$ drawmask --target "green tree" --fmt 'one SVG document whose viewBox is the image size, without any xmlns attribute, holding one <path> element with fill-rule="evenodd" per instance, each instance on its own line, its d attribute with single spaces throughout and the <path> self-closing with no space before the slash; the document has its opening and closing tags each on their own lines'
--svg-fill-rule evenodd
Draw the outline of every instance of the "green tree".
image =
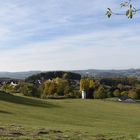
<svg viewBox="0 0 140 140">
<path fill-rule="evenodd" d="M 121 91 L 121 96 L 128 96 L 128 91 L 123 91 L 122 93 Z"/>
<path fill-rule="evenodd" d="M 103 87 L 105 86 L 100 86 L 97 91 L 94 92 L 94 98 L 97 99 L 103 99 L 107 97 L 107 93 L 105 88 Z"/>
<path fill-rule="evenodd" d="M 65 85 L 64 91 L 64 95 L 68 95 L 72 92 L 70 86 L 68 84 L 66 87 Z"/>
<path fill-rule="evenodd" d="M 124 88 L 124 85 L 122 84 L 118 84 L 117 87 L 121 92 Z"/>
<path fill-rule="evenodd" d="M 69 84 L 67 80 L 59 78 L 56 79 L 57 85 L 57 89 L 56 93 L 59 95 L 64 96 L 62 95 L 69 94 L 66 92 L 70 92 L 69 91 L 68 87 L 69 89 Z"/>
<path fill-rule="evenodd" d="M 113 95 L 116 97 L 120 97 L 121 95 L 120 91 L 117 89 L 113 92 Z"/>
<path fill-rule="evenodd" d="M 139 100 L 140 98 L 140 88 L 137 88 L 136 91 L 138 98 Z"/>
<path fill-rule="evenodd" d="M 130 90 L 128 93 L 128 97 L 132 98 L 133 99 L 138 99 L 138 95 L 136 91 L 134 90 Z"/>
<path fill-rule="evenodd" d="M 35 85 L 28 83 L 23 83 L 25 82 L 19 84 L 21 85 L 18 87 L 20 87 L 20 91 L 23 95 L 28 96 L 33 96 L 34 86 Z"/>
</svg>

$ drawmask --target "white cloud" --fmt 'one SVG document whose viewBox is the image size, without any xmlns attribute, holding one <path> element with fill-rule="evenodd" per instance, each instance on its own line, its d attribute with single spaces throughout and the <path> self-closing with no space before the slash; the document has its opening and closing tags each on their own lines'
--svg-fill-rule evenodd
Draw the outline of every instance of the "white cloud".
<svg viewBox="0 0 140 140">
<path fill-rule="evenodd" d="M 5 70 L 6 69 L 10 71 L 37 70 L 43 70 L 70 69 L 75 69 L 98 68 L 122 68 L 139 67 L 138 61 L 140 58 L 139 53 L 140 49 L 138 45 L 140 41 L 137 34 L 135 35 L 133 34 L 138 27 L 137 25 L 136 28 L 131 28 L 134 26 L 129 26 L 132 30 L 127 30 L 127 26 L 125 29 L 124 27 L 120 28 L 101 31 L 98 31 L 91 33 L 75 35 L 76 36 L 70 36 L 59 38 L 55 40 L 29 44 L 21 46 L 20 48 L 17 48 L 0 52 L 0 54 L 3 59 L 0 60 L 1 70 Z"/>
<path fill-rule="evenodd" d="M 135 19 L 131 21 L 124 17 L 114 17 L 110 20 L 107 19 L 104 14 L 107 7 L 111 7 L 113 9 L 117 9 L 117 5 L 118 1 L 106 0 L 108 1 L 103 2 L 103 0 L 43 0 L 30 0 L 26 1 L 18 0 L 8 0 L 2 1 L 0 0 L 0 10 L 1 8 L 0 17 L 0 54 L 1 58 L 0 61 L 1 71 L 12 71 L 35 70 L 77 69 L 96 68 L 122 68 L 139 67 L 137 60 L 140 59 L 139 54 L 140 49 L 139 48 L 140 43 L 139 38 L 140 31 L 138 29 L 140 28 L 139 23 L 138 17 L 136 17 L 137 22 L 135 23 Z"/>
</svg>

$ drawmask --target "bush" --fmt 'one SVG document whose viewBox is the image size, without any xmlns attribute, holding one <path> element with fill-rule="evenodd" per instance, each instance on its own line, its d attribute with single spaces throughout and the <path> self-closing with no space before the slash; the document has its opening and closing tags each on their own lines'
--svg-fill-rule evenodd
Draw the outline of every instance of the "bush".
<svg viewBox="0 0 140 140">
<path fill-rule="evenodd" d="M 81 98 L 81 93 L 77 91 L 72 91 L 74 92 L 70 92 L 67 96 L 69 98 Z"/>
<path fill-rule="evenodd" d="M 17 92 L 16 87 L 13 86 L 9 84 L 5 84 L 1 87 L 2 91 L 9 93 L 16 93 Z"/>
<path fill-rule="evenodd" d="M 132 90 L 130 90 L 128 94 L 128 98 L 129 97 L 133 99 L 138 99 L 138 95 L 136 91 Z"/>
<path fill-rule="evenodd" d="M 121 91 L 121 96 L 128 96 L 128 91 L 123 91 L 122 93 Z"/>
<path fill-rule="evenodd" d="M 116 97 L 120 97 L 121 95 L 120 91 L 117 89 L 113 92 L 113 95 Z"/>
<path fill-rule="evenodd" d="M 108 91 L 107 94 L 107 98 L 111 98 L 114 97 L 113 93 L 110 91 Z"/>
<path fill-rule="evenodd" d="M 103 99 L 107 97 L 106 94 L 106 89 L 102 86 L 100 86 L 97 91 L 94 92 L 94 98 L 97 99 Z"/>
<path fill-rule="evenodd" d="M 33 84 L 27 83 L 21 83 L 19 87 L 21 89 L 19 89 L 22 94 L 26 96 L 33 96 L 34 88 Z"/>
<path fill-rule="evenodd" d="M 136 89 L 136 94 L 137 92 L 138 99 L 140 99 L 140 89 Z"/>
</svg>

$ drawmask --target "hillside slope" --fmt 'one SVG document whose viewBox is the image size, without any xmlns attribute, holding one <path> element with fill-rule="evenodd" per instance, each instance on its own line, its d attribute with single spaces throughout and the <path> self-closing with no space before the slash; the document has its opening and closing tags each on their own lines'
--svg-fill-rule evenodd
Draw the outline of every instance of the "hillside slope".
<svg viewBox="0 0 140 140">
<path fill-rule="evenodd" d="M 139 134 L 140 130 L 140 115 L 139 104 L 128 104 L 112 102 L 107 101 L 95 100 L 43 100 L 23 97 L 10 95 L 11 94 L 0 93 L 0 126 L 10 126 L 11 124 L 15 126 L 21 126 L 28 130 L 41 128 L 49 130 L 58 130 L 63 133 L 61 135 L 65 134 L 73 136 L 77 133 L 83 138 L 86 139 L 100 135 L 104 137 L 116 137 L 123 136 L 124 139 L 130 137 L 130 135 L 135 136 Z"/>
</svg>

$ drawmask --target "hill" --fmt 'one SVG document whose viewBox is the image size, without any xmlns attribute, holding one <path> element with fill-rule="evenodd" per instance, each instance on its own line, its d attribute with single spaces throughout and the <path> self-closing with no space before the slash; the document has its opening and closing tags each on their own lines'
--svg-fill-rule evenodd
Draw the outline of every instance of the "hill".
<svg viewBox="0 0 140 140">
<path fill-rule="evenodd" d="M 43 100 L 12 95 L 4 93 L 0 93 L 0 138 L 12 138 L 17 139 L 15 138 L 28 139 L 43 139 L 45 140 L 50 139 L 75 140 L 79 139 L 82 140 L 92 140 L 90 139 L 99 140 L 103 139 L 106 140 L 110 139 L 115 140 L 135 140 L 139 134 L 140 126 L 139 127 L 140 121 L 140 115 L 139 104 L 129 104 L 98 100 L 79 100 L 81 99 L 75 100 Z"/>
<path fill-rule="evenodd" d="M 69 70 L 69 72 L 72 72 L 77 73 L 83 76 L 88 76 L 86 75 L 97 77 L 138 77 L 139 79 L 140 75 L 140 69 L 134 69 L 118 70 L 102 70 L 92 69 L 88 69 L 86 70 Z M 52 72 L 50 71 L 29 71 L 25 72 L 0 72 L 0 78 L 3 77 L 17 79 L 24 79 L 30 76 L 44 72 Z"/>
<path fill-rule="evenodd" d="M 31 82 L 33 82 L 37 80 L 44 80 L 42 81 L 52 79 L 59 77 L 59 78 L 63 78 L 71 80 L 80 80 L 81 79 L 81 75 L 77 73 L 64 71 L 54 71 L 50 72 L 44 72 L 30 76 L 27 78 L 26 77 L 26 81 Z"/>
<path fill-rule="evenodd" d="M 4 78 L 2 77 L 6 78 L 17 79 L 24 79 L 34 74 L 40 73 L 42 71 L 27 71 L 25 72 L 0 72 L 0 78 Z"/>
<path fill-rule="evenodd" d="M 87 70 L 79 70 L 73 71 L 80 74 L 84 76 L 86 75 L 96 77 L 102 77 L 106 78 L 113 77 L 135 77 L 139 78 L 140 76 L 140 69 L 133 69 L 119 70 L 102 70 L 91 69 Z"/>
</svg>

